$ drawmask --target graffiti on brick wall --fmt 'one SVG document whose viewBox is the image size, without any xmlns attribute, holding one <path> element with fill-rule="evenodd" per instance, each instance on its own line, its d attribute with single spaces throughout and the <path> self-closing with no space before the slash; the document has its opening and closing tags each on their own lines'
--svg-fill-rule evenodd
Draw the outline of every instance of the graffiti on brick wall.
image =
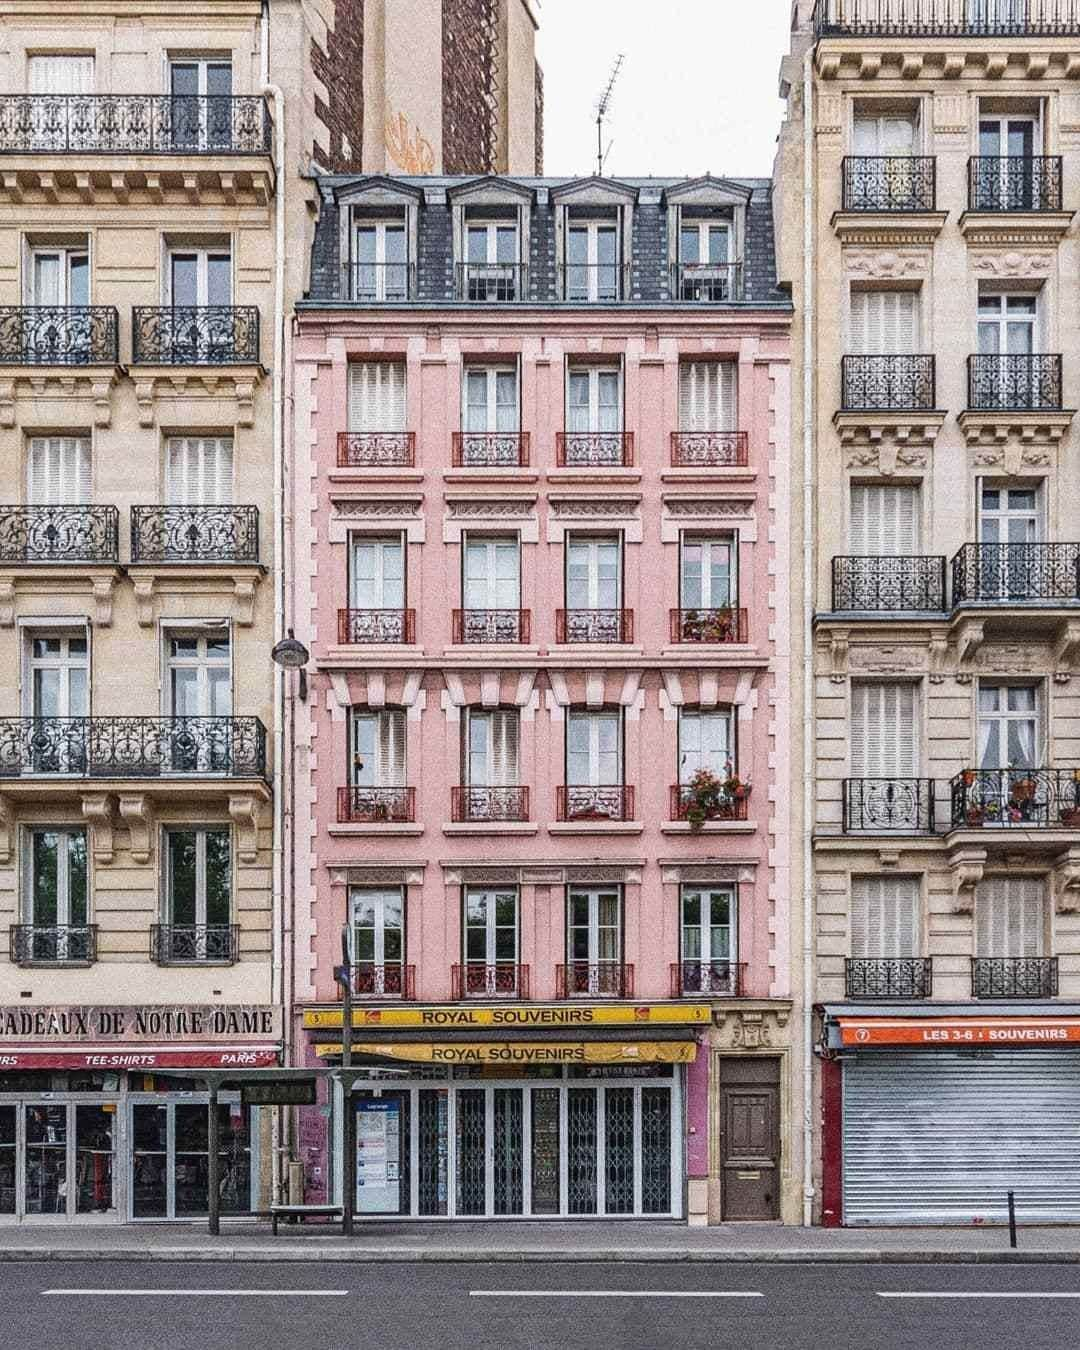
<svg viewBox="0 0 1080 1350">
<path fill-rule="evenodd" d="M 417 126 L 411 124 L 403 112 L 399 112 L 386 118 L 384 130 L 385 148 L 399 169 L 410 174 L 425 174 L 433 172 L 435 167 L 435 157 L 433 148 Z"/>
</svg>

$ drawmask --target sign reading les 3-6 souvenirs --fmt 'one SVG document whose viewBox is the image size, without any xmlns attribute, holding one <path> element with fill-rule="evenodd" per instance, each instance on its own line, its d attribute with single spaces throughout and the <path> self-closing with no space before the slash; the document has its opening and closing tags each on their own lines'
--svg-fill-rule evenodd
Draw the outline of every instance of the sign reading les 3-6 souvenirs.
<svg viewBox="0 0 1080 1350">
<path fill-rule="evenodd" d="M 948 1046 L 1042 1046 L 1059 1044 L 1080 1043 L 1080 1017 L 1045 1018 L 1025 1017 L 931 1019 L 913 1018 L 842 1018 L 838 1019 L 841 1046 L 854 1048 L 897 1045 Z"/>
</svg>

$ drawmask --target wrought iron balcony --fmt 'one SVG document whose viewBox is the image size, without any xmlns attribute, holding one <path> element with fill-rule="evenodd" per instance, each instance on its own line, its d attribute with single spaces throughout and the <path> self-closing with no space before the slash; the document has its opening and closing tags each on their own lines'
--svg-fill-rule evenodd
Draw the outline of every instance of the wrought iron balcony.
<svg viewBox="0 0 1080 1350">
<path fill-rule="evenodd" d="M 672 963 L 670 967 L 670 997 L 675 998 L 690 996 L 719 997 L 739 997 L 743 995 L 747 965 L 725 960 L 693 959 Z"/>
<path fill-rule="evenodd" d="M 726 467 L 745 467 L 749 464 L 748 445 L 748 433 L 739 431 L 673 431 L 671 435 L 671 463 L 673 467 L 705 468 Z"/>
<path fill-rule="evenodd" d="M 951 825 L 954 830 L 980 828 L 1029 830 L 1035 828 L 1080 830 L 1080 768 L 1050 769 L 1003 768 L 999 769 L 965 769 L 951 780 Z"/>
<path fill-rule="evenodd" d="M 972 962 L 972 997 L 980 999 L 1048 999 L 1058 995 L 1058 959 L 1053 957 L 1015 958 L 993 957 L 973 957 Z"/>
<path fill-rule="evenodd" d="M 361 960 L 353 963 L 352 972 L 353 996 L 359 998 L 388 998 L 409 1001 L 415 1001 L 415 967 L 397 962 L 379 963 Z"/>
<path fill-rule="evenodd" d="M 452 966 L 452 1000 L 459 1001 L 474 998 L 506 997 L 527 1000 L 530 996 L 529 966 L 508 962 L 489 963 L 470 961 Z"/>
<path fill-rule="evenodd" d="M 0 778 L 53 777 L 138 779 L 181 776 L 239 778 L 266 777 L 266 731 L 258 717 L 176 717 L 108 716 L 104 717 L 0 717 Z"/>
<path fill-rule="evenodd" d="M 717 608 L 670 609 L 670 642 L 675 643 L 738 644 L 748 643 L 748 618 L 746 609 L 722 607 Z"/>
<path fill-rule="evenodd" d="M 462 785 L 451 788 L 451 815 L 454 822 L 522 822 L 529 820 L 530 795 L 528 786 L 476 786 Z"/>
<path fill-rule="evenodd" d="M 899 411 L 928 411 L 934 409 L 936 400 L 935 359 L 934 355 L 849 355 L 842 358 L 842 410 L 864 412 Z"/>
<path fill-rule="evenodd" d="M 531 637 L 531 611 L 514 609 L 457 609 L 452 612 L 452 640 L 455 645 L 486 644 L 527 644 Z"/>
<path fill-rule="evenodd" d="M 848 958 L 845 963 L 845 993 L 848 998 L 914 999 L 930 998 L 932 994 L 933 972 L 931 958 Z"/>
<path fill-rule="evenodd" d="M 258 364 L 260 357 L 259 310 L 254 306 L 215 306 L 134 307 L 132 319 L 133 331 L 133 363 L 139 365 L 214 366 L 236 364 Z"/>
<path fill-rule="evenodd" d="M 338 645 L 371 644 L 415 644 L 415 609 L 340 609 L 338 613 Z"/>
<path fill-rule="evenodd" d="M 346 265 L 349 298 L 358 303 L 405 302 L 416 298 L 416 270 L 414 264 L 401 262 L 374 263 L 361 262 Z"/>
<path fill-rule="evenodd" d="M 1080 0 L 817 0 L 813 18 L 816 37 L 987 37 L 1056 37 L 1080 34 Z"/>
<path fill-rule="evenodd" d="M 573 263 L 560 265 L 558 281 L 558 295 L 566 302 L 587 304 L 592 303 L 619 302 L 630 297 L 630 270 L 628 265 L 617 263 L 603 263 L 589 264 Z"/>
<path fill-rule="evenodd" d="M 0 154 L 159 154 L 240 155 L 267 154 L 271 148 L 271 119 L 266 102 L 260 95 L 84 94 L 9 94 L 0 96 Z"/>
<path fill-rule="evenodd" d="M 339 432 L 337 444 L 337 467 L 385 468 L 390 467 L 413 467 L 415 463 L 415 433 L 407 431 L 368 432 Z"/>
<path fill-rule="evenodd" d="M 456 293 L 458 300 L 469 302 L 484 303 L 498 302 L 509 303 L 528 299 L 528 268 L 526 264 L 510 263 L 481 263 L 459 262 L 456 269 L 457 288 Z"/>
<path fill-rule="evenodd" d="M 259 559 L 259 513 L 257 507 L 241 505 L 154 505 L 131 507 L 131 558 L 133 563 L 257 563 Z"/>
<path fill-rule="evenodd" d="M 9 953 L 11 962 L 23 966 L 56 966 L 65 965 L 86 966 L 97 960 L 97 925 L 54 925 L 16 924 L 9 927 Z"/>
<path fill-rule="evenodd" d="M 118 509 L 113 506 L 71 505 L 0 505 L 0 563 L 116 563 L 118 559 Z"/>
<path fill-rule="evenodd" d="M 581 997 L 633 998 L 634 992 L 634 965 L 611 960 L 602 960 L 597 962 L 574 961 L 556 966 L 556 998 L 560 1000 Z"/>
<path fill-rule="evenodd" d="M 721 304 L 743 300 L 743 266 L 741 262 L 718 263 L 687 263 L 672 264 L 670 280 L 670 292 L 672 300 L 685 302 Z"/>
<path fill-rule="evenodd" d="M 671 786 L 669 796 L 670 820 L 675 821 L 697 820 L 704 821 L 745 821 L 748 817 L 748 788 L 740 790 L 742 794 L 737 796 L 723 791 L 717 800 L 702 801 L 701 795 L 689 784 L 676 784 Z"/>
<path fill-rule="evenodd" d="M 338 788 L 338 823 L 380 824 L 413 822 L 415 818 L 415 787 L 373 787 L 352 785 Z"/>
<path fill-rule="evenodd" d="M 634 432 L 577 432 L 560 432 L 556 434 L 556 462 L 558 467 L 631 467 L 634 462 Z"/>
<path fill-rule="evenodd" d="M 841 556 L 832 559 L 832 608 L 834 612 L 857 611 L 881 613 L 942 612 L 946 606 L 945 577 L 946 559 L 942 556 Z"/>
<path fill-rule="evenodd" d="M 933 780 L 901 778 L 855 778 L 843 780 L 843 833 L 933 833 L 935 826 L 935 785 Z"/>
<path fill-rule="evenodd" d="M 575 609 L 556 610 L 556 641 L 561 644 L 592 643 L 624 644 L 633 642 L 633 611 L 626 609 Z"/>
<path fill-rule="evenodd" d="M 848 156 L 843 159 L 842 209 L 848 212 L 893 213 L 933 212 L 936 208 L 936 158 L 932 156 L 895 155 L 891 156 Z"/>
<path fill-rule="evenodd" d="M 528 432 L 513 431 L 488 433 L 470 432 L 452 433 L 452 467 L 526 467 L 529 463 L 530 437 Z"/>
<path fill-rule="evenodd" d="M 634 787 L 625 785 L 569 785 L 557 787 L 557 819 L 562 822 L 611 821 L 626 821 L 634 819 Z"/>
<path fill-rule="evenodd" d="M 151 960 L 159 965 L 227 965 L 236 963 L 239 956 L 239 926 L 234 924 L 153 924 L 151 928 Z"/>
<path fill-rule="evenodd" d="M 1058 156 L 1022 156 L 990 157 L 980 156 L 969 159 L 969 184 L 968 207 L 972 212 L 1056 212 L 1062 209 L 1062 158 Z"/>
<path fill-rule="evenodd" d="M 117 364 L 119 359 L 118 336 L 118 310 L 112 306 L 66 306 L 27 305 L 23 306 L 0 306 L 0 365 L 84 366 Z"/>
<path fill-rule="evenodd" d="M 952 561 L 953 604 L 976 601 L 1005 604 L 1030 601 L 1050 603 L 1080 600 L 1080 543 L 968 543 L 959 550 Z"/>
<path fill-rule="evenodd" d="M 977 354 L 968 357 L 969 390 L 968 397 L 970 411 L 1053 411 L 1062 409 L 1062 358 L 1060 354 L 1015 354 L 999 355 Z"/>
</svg>

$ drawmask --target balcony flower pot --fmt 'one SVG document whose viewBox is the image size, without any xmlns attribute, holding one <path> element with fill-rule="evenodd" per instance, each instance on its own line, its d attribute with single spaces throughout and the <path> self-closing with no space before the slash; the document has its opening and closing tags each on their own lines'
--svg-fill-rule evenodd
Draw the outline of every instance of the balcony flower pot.
<svg viewBox="0 0 1080 1350">
<path fill-rule="evenodd" d="M 966 809 L 965 818 L 966 824 L 970 826 L 979 826 L 983 825 L 986 814 L 985 808 L 981 807 L 970 807 Z"/>
<path fill-rule="evenodd" d="M 1037 790 L 1037 784 L 1035 780 L 1027 778 L 1015 781 L 1010 788 L 1010 797 L 1013 802 L 1019 803 L 1032 801 Z"/>
<path fill-rule="evenodd" d="M 1080 806 L 1063 807 L 1060 812 L 1060 818 L 1061 824 L 1067 828 L 1080 829 Z"/>
</svg>

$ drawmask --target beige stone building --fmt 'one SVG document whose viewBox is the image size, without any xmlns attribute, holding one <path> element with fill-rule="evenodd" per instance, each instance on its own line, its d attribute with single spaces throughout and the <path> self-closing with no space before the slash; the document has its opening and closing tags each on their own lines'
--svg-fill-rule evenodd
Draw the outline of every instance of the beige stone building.
<svg viewBox="0 0 1080 1350">
<path fill-rule="evenodd" d="M 777 162 L 781 274 L 792 285 L 804 382 L 796 391 L 795 455 L 809 478 L 806 710 L 815 754 L 807 835 L 808 1002 L 814 1003 L 813 1212 L 826 1223 L 1001 1221 L 1011 1186 L 1030 1217 L 1076 1218 L 1080 1173 L 1049 1142 L 1080 1105 L 1080 669 L 1080 496 L 1077 491 L 1080 307 L 1080 196 L 1080 5 L 1039 0 L 822 0 L 796 4 L 792 49 L 781 70 L 789 105 Z"/>
</svg>

